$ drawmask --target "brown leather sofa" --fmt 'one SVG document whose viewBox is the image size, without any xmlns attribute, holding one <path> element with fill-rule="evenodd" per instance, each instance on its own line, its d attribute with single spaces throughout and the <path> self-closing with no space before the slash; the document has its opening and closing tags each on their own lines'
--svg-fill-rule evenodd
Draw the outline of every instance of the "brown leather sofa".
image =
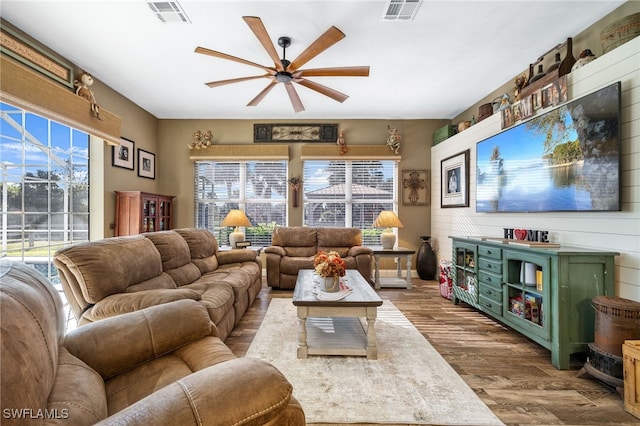
<svg viewBox="0 0 640 426">
<path fill-rule="evenodd" d="M 34 269 L 21 263 L 0 261 L 0 320 L 1 324 L 0 407 L 3 425 L 159 425 L 305 425 L 305 417 L 302 408 L 292 395 L 292 386 L 276 368 L 261 360 L 235 357 L 219 338 L 214 336 L 215 329 L 204 306 L 194 300 L 181 300 L 147 308 L 82 326 L 64 334 L 64 309 L 59 295 L 50 282 Z"/>
<path fill-rule="evenodd" d="M 135 236 L 117 237 L 77 244 L 58 250 L 54 256 L 54 263 L 58 270 L 65 294 L 80 325 L 117 315 L 176 300 L 191 299 L 196 300 L 206 308 L 217 329 L 218 336 L 224 341 L 254 301 L 262 287 L 262 264 L 258 253 L 253 250 L 238 250 L 220 251 L 215 237 L 208 230 L 185 228 L 168 231 L 153 232 Z"/>
<path fill-rule="evenodd" d="M 266 260 L 267 284 L 273 288 L 284 289 L 294 289 L 297 277 L 298 271 L 302 269 L 313 269 L 314 256 L 320 251 L 337 251 L 344 260 L 348 269 L 357 269 L 366 280 L 373 284 L 371 276 L 372 264 L 372 250 L 362 245 L 362 234 L 359 228 L 319 227 L 279 227 L 274 230 L 272 237 L 272 245 L 265 248 Z"/>
</svg>

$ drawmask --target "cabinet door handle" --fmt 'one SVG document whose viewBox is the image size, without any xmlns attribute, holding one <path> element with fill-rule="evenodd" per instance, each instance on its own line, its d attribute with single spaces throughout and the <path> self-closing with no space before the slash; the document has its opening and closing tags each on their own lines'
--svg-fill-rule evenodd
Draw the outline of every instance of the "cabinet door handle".
<svg viewBox="0 0 640 426">
<path fill-rule="evenodd" d="M 492 281 L 490 277 L 486 277 L 486 281 L 489 282 L 491 282 Z"/>
<path fill-rule="evenodd" d="M 490 308 L 492 307 L 492 304 L 488 303 L 485 303 L 485 307 Z"/>
<path fill-rule="evenodd" d="M 491 269 L 492 267 L 492 265 L 490 264 L 488 264 L 486 265 L 488 269 Z"/>
<path fill-rule="evenodd" d="M 487 250 L 487 254 L 492 254 L 492 251 L 491 250 Z"/>
<path fill-rule="evenodd" d="M 491 295 L 492 293 L 492 291 L 490 290 L 486 290 L 486 294 Z"/>
</svg>

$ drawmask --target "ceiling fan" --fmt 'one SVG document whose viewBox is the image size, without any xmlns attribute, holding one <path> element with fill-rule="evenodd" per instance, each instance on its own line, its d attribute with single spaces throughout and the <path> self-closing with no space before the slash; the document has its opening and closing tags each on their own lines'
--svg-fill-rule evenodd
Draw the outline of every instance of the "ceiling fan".
<svg viewBox="0 0 640 426">
<path fill-rule="evenodd" d="M 274 67 L 268 67 L 230 55 L 201 47 L 196 47 L 195 52 L 241 63 L 263 69 L 267 74 L 209 82 L 204 84 L 210 87 L 214 87 L 261 78 L 267 78 L 272 81 L 253 99 L 246 106 L 256 106 L 278 83 L 283 83 L 285 87 L 295 112 L 304 111 L 304 107 L 293 84 L 296 83 L 320 93 L 342 103 L 349 97 L 345 94 L 307 79 L 306 77 L 321 77 L 352 76 L 367 77 L 369 73 L 369 66 L 338 67 L 309 69 L 305 70 L 299 68 L 334 44 L 344 38 L 345 34 L 333 25 L 301 53 L 291 62 L 285 59 L 286 48 L 290 46 L 292 40 L 288 37 L 280 37 L 277 44 L 283 48 L 283 59 L 279 58 L 278 54 L 260 17 L 244 16 L 244 20 L 256 36 L 274 62 Z"/>
</svg>

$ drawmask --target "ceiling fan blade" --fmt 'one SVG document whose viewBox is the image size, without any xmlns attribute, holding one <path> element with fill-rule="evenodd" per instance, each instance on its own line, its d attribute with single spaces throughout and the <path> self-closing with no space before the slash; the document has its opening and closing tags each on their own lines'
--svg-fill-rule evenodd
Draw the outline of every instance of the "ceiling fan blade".
<svg viewBox="0 0 640 426">
<path fill-rule="evenodd" d="M 370 66 L 354 66 L 352 67 L 346 67 L 324 68 L 301 70 L 294 73 L 294 77 L 316 77 L 327 76 L 368 77 Z"/>
<path fill-rule="evenodd" d="M 301 101 L 295 88 L 291 82 L 289 82 L 284 84 L 295 112 L 300 112 L 305 110 L 305 109 Z"/>
<path fill-rule="evenodd" d="M 196 47 L 195 52 L 198 53 L 220 58 L 225 59 L 244 64 L 260 68 L 266 71 L 271 75 L 275 75 L 275 69 L 261 65 L 253 62 L 230 55 L 224 53 L 201 47 Z"/>
<path fill-rule="evenodd" d="M 322 52 L 345 37 L 345 34 L 336 27 L 332 26 L 309 46 L 295 59 L 291 63 L 288 68 L 288 72 L 293 72 Z"/>
<path fill-rule="evenodd" d="M 271 75 L 269 74 L 264 74 L 264 75 L 245 77 L 236 78 L 230 79 L 211 82 L 206 83 L 204 84 L 212 88 L 229 84 L 246 81 L 260 78 L 271 77 Z"/>
<path fill-rule="evenodd" d="M 329 97 L 341 103 L 345 101 L 349 96 L 336 90 L 332 89 L 328 87 L 312 81 L 302 78 L 298 78 L 294 80 L 295 82 Z"/>
<path fill-rule="evenodd" d="M 272 89 L 277 83 L 275 80 L 271 82 L 258 94 L 258 95 L 247 104 L 247 106 L 257 106 Z"/>
<path fill-rule="evenodd" d="M 245 16 L 243 18 L 247 24 L 254 33 L 275 64 L 275 69 L 278 71 L 284 71 L 284 67 L 278 54 L 264 25 L 259 17 Z"/>
</svg>

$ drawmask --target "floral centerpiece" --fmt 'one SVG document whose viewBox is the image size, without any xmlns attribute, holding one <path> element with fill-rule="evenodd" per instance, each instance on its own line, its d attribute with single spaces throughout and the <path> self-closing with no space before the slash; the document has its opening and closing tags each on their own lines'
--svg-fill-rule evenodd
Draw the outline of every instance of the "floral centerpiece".
<svg viewBox="0 0 640 426">
<path fill-rule="evenodd" d="M 345 275 L 346 265 L 344 261 L 336 251 L 324 252 L 326 251 L 319 251 L 314 258 L 314 265 L 315 271 L 319 276 L 324 278 L 324 290 L 330 292 L 336 292 L 340 289 L 339 278 Z"/>
</svg>

